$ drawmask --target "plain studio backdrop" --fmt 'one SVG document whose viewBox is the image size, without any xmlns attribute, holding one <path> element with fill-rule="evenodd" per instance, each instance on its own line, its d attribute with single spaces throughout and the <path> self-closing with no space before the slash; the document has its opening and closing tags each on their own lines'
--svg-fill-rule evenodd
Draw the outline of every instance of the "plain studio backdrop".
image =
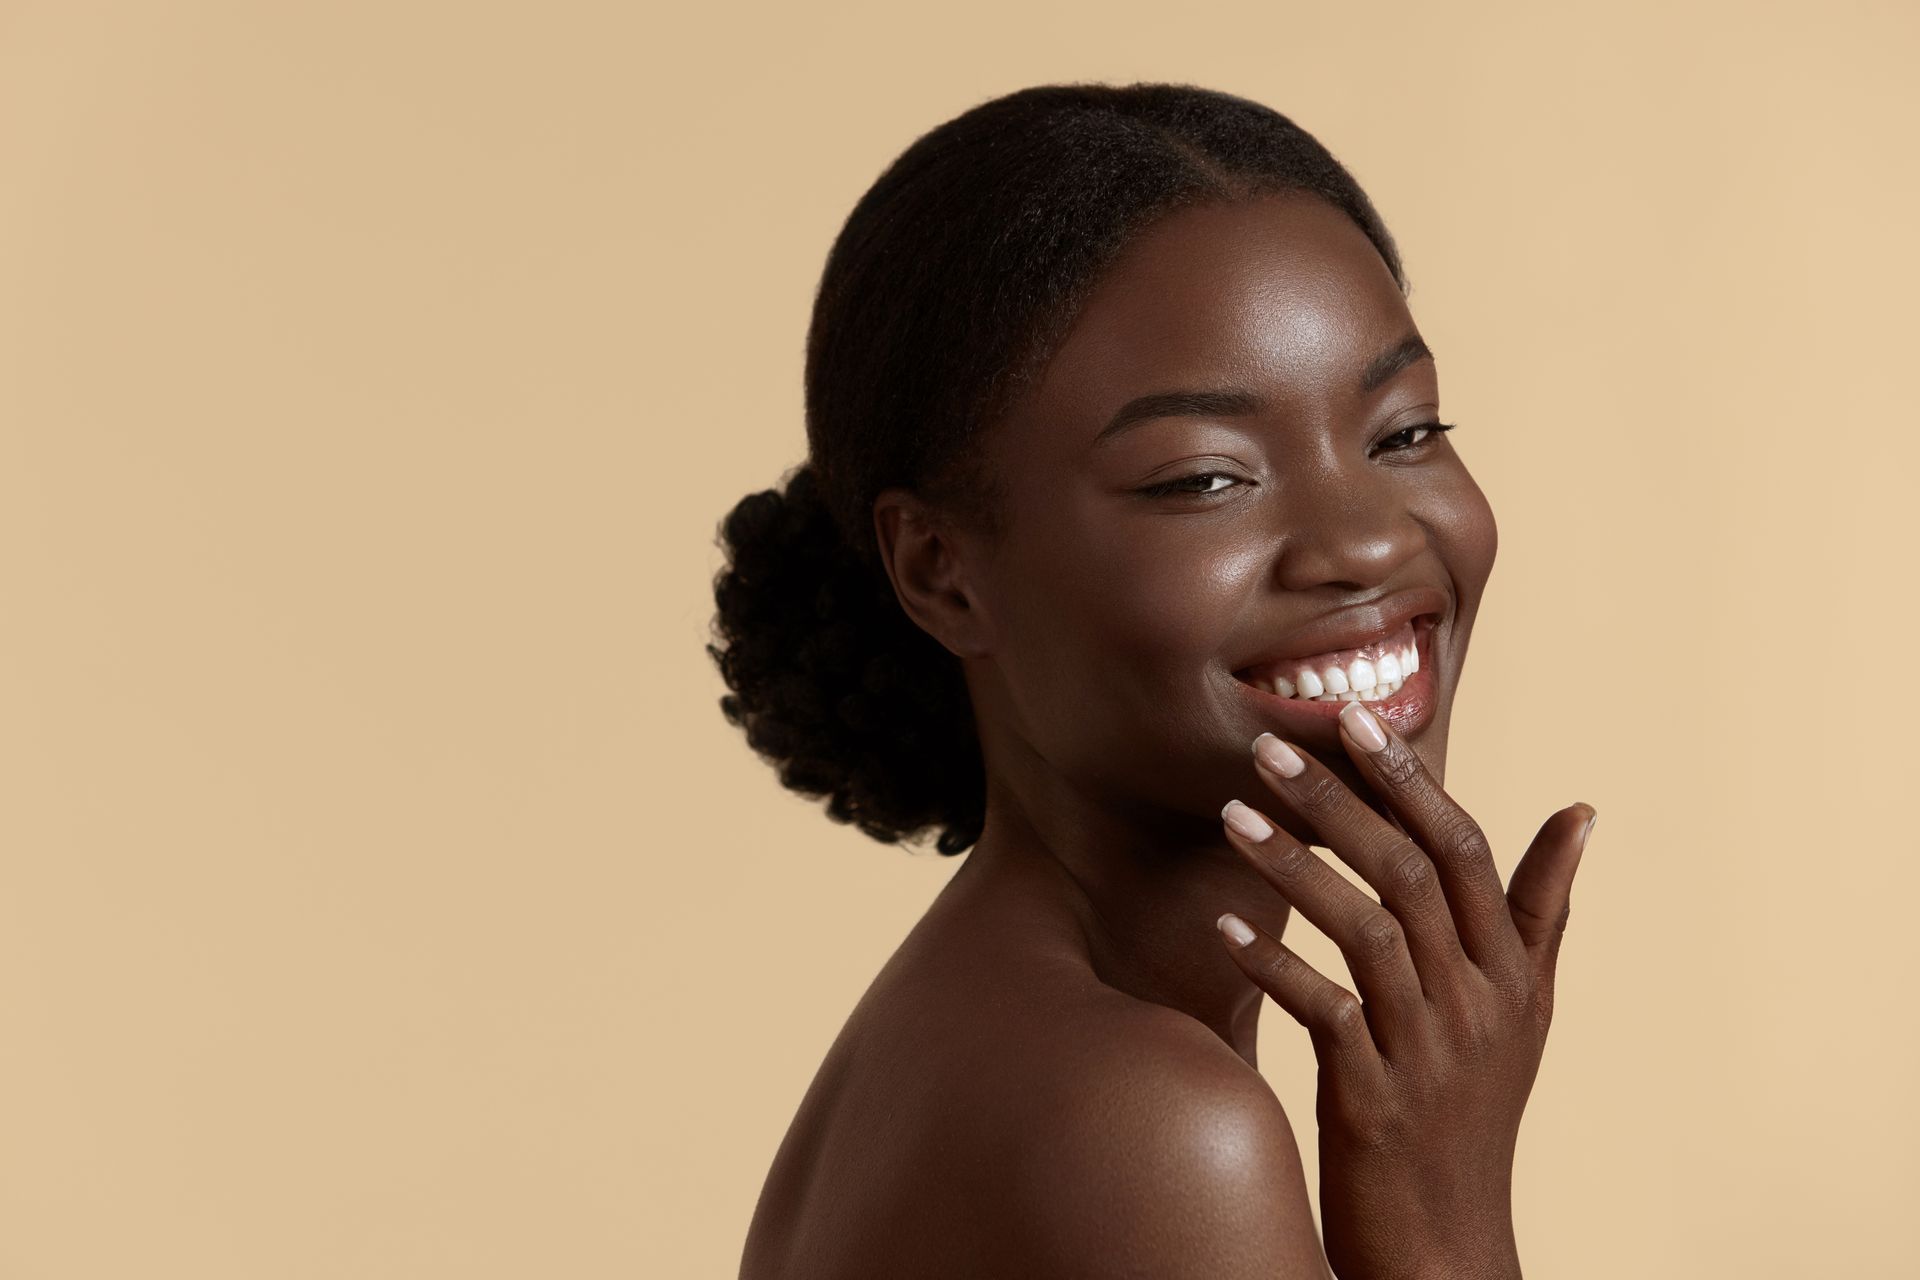
<svg viewBox="0 0 1920 1280">
<path fill-rule="evenodd" d="M 1552 1277 L 1910 1275 L 1917 1169 L 1913 634 L 1915 609 L 1916 12 L 1911 4 L 969 4 L 964 6 L 351 3 L 29 4 L 0 6 L 0 787 L 0 1276 L 67 1277 L 732 1277 L 765 1170 L 813 1072 L 860 993 L 960 861 L 873 842 L 784 790 L 722 717 L 706 640 L 720 516 L 804 457 L 800 362 L 813 289 L 832 238 L 860 193 L 917 135 L 988 97 L 1044 81 L 1182 80 L 1255 98 L 1297 119 L 1356 173 L 1401 244 L 1459 448 L 1498 512 L 1502 543 L 1455 713 L 1449 788 L 1490 831 L 1504 876 L 1548 812 L 1584 800 L 1602 814 L 1576 888 L 1556 1024 L 1520 1135 L 1516 1227 L 1528 1274 Z M 1316 1179 L 1311 1045 L 1270 1002 L 1259 1052 Z M 1288 937 L 1342 980 L 1339 954 L 1303 920 Z"/>
</svg>

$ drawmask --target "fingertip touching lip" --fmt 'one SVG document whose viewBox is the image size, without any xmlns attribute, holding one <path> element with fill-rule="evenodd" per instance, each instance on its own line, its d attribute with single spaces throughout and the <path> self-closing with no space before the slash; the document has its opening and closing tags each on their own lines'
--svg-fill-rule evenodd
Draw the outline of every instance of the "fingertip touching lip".
<svg viewBox="0 0 1920 1280">
<path fill-rule="evenodd" d="M 1276 667 L 1283 672 L 1304 663 L 1343 663 L 1400 639 L 1410 628 L 1412 640 L 1424 647 L 1425 638 L 1446 615 L 1452 598 L 1439 587 L 1419 587 L 1405 590 L 1322 616 L 1266 646 L 1253 660 L 1239 664 L 1232 673 L 1243 681 L 1272 676 Z"/>
</svg>

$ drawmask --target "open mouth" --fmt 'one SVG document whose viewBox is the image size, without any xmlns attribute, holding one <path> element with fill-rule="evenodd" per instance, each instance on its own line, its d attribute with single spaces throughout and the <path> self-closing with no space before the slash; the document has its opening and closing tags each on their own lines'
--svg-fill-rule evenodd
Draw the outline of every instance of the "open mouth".
<svg viewBox="0 0 1920 1280">
<path fill-rule="evenodd" d="M 1410 619 L 1396 630 L 1359 647 L 1263 663 L 1234 672 L 1236 679 L 1277 697 L 1304 702 L 1336 703 L 1349 701 L 1384 702 L 1394 697 L 1416 674 L 1431 667 L 1430 635 L 1441 615 L 1427 612 Z"/>
</svg>

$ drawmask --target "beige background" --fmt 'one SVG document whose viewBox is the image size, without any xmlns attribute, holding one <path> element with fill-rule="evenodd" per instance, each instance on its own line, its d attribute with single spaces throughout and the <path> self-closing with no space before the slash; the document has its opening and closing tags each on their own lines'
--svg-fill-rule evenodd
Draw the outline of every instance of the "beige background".
<svg viewBox="0 0 1920 1280">
<path fill-rule="evenodd" d="M 0 1276 L 39 1277 L 731 1277 L 767 1163 L 841 1019 L 957 862 L 875 844 L 785 792 L 721 717 L 705 639 L 717 519 L 802 457 L 800 362 L 812 288 L 839 221 L 914 136 L 989 96 L 1045 80 L 1183 79 L 1262 99 L 1314 131 L 1358 174 L 1401 242 L 1461 448 L 1499 513 L 1503 542 L 1456 717 L 1450 784 L 1512 862 L 1546 813 L 1580 799 L 1601 811 L 1563 958 L 1560 1015 L 1521 1135 L 1516 1215 L 1528 1274 L 1554 1277 L 1916 1275 L 1905 1217 L 1920 1187 L 1911 739 L 1915 559 L 1916 9 L 1911 5 L 1061 5 L 685 7 L 384 3 L 61 3 L 0 5 L 0 1019 Z M 1260 1057 L 1313 1159 L 1311 1046 L 1270 1004 Z M 1302 946 L 1341 977 L 1337 954 L 1302 921 Z"/>
</svg>

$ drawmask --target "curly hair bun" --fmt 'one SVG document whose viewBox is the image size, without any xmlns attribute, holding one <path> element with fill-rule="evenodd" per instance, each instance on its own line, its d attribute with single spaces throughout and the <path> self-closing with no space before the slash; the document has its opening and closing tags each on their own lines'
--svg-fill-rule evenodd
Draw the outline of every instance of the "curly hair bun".
<svg viewBox="0 0 1920 1280">
<path fill-rule="evenodd" d="M 821 494 L 816 472 L 807 465 L 790 476 L 784 488 L 755 492 L 740 500 L 721 523 L 720 541 L 730 564 L 715 578 L 715 633 L 726 646 L 706 645 L 732 693 L 719 699 L 727 720 L 745 729 L 749 745 L 777 768 L 782 785 L 806 796 L 828 796 L 827 814 L 885 843 L 896 843 L 941 826 L 936 847 L 941 854 L 959 854 L 977 841 L 984 816 L 984 779 L 967 690 L 955 657 L 905 615 L 888 580 L 845 543 Z"/>
</svg>

